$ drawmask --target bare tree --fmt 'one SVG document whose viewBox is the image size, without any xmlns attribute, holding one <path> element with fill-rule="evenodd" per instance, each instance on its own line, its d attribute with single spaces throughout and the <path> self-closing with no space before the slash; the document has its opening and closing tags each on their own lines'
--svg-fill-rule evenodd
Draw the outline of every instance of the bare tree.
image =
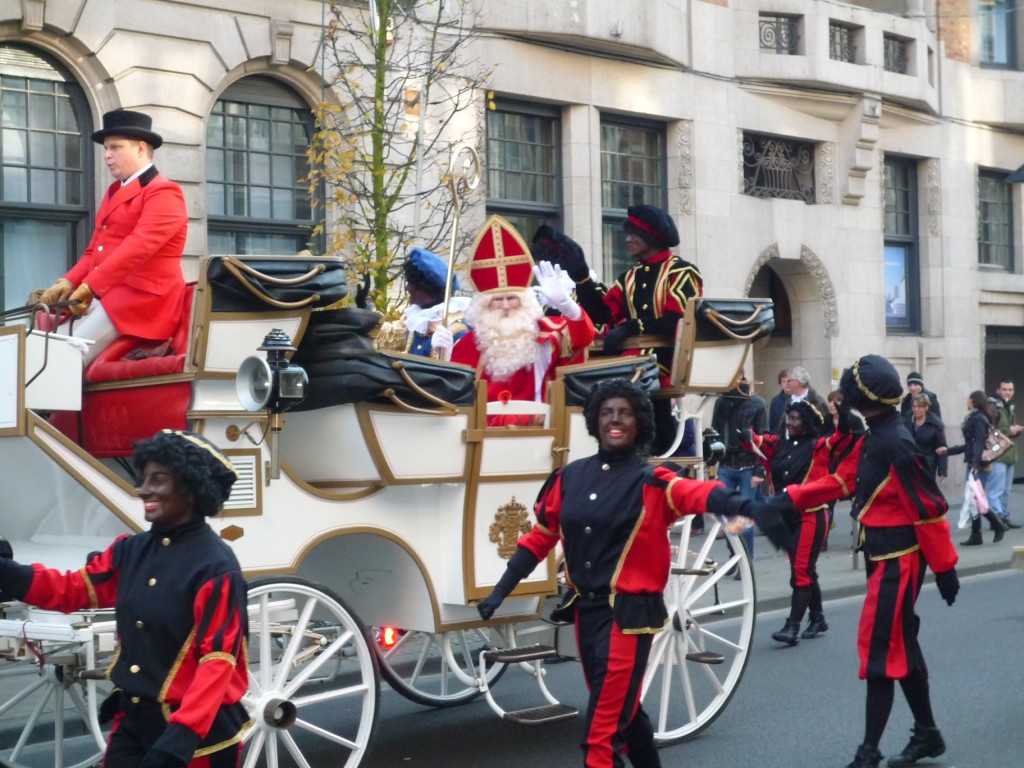
<svg viewBox="0 0 1024 768">
<path fill-rule="evenodd" d="M 460 143 L 478 143 L 486 70 L 467 54 L 473 31 L 474 8 L 469 0 L 371 0 L 362 3 L 331 0 L 324 35 L 324 75 L 332 96 L 318 106 L 317 129 L 309 151 L 311 192 L 322 183 L 325 190 L 326 252 L 348 260 L 351 274 L 371 276 L 369 306 L 391 315 L 405 299 L 389 295 L 388 286 L 400 275 L 402 258 L 407 249 L 417 245 L 447 256 L 453 212 L 446 176 L 452 149 Z"/>
</svg>

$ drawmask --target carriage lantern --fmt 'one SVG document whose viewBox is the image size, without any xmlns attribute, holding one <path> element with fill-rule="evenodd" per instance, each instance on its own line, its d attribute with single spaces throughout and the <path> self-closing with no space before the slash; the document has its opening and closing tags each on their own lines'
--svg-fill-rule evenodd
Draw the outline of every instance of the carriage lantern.
<svg viewBox="0 0 1024 768">
<path fill-rule="evenodd" d="M 278 437 L 284 422 L 283 413 L 306 398 L 308 383 L 308 375 L 302 367 L 290 364 L 287 354 L 296 350 L 287 334 L 279 329 L 273 329 L 265 338 L 258 350 L 266 353 L 266 358 L 255 355 L 246 358 L 242 363 L 236 376 L 236 392 L 243 407 L 250 412 L 266 409 L 270 417 L 270 450 L 271 456 L 270 479 L 278 479 L 280 475 Z"/>
</svg>

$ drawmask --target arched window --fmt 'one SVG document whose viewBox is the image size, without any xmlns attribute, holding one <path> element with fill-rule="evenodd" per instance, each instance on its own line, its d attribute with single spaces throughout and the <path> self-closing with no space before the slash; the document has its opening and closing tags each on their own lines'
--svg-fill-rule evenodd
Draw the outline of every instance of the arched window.
<svg viewBox="0 0 1024 768">
<path fill-rule="evenodd" d="M 313 216 L 306 185 L 301 180 L 309 174 L 306 151 L 312 137 L 313 119 L 309 106 L 287 87 L 268 77 L 252 76 L 239 81 L 228 88 L 216 103 L 209 119 L 207 133 L 207 179 L 208 253 L 213 254 L 291 254 L 306 248 L 311 238 Z"/>
<path fill-rule="evenodd" d="M 91 151 L 89 145 L 91 122 L 82 89 L 58 63 L 40 52 L 14 45 L 0 44 L 0 164 L 0 286 L 5 308 L 21 306 L 32 289 L 49 286 L 70 267 L 84 249 L 88 236 L 86 228 L 91 208 Z"/>
</svg>

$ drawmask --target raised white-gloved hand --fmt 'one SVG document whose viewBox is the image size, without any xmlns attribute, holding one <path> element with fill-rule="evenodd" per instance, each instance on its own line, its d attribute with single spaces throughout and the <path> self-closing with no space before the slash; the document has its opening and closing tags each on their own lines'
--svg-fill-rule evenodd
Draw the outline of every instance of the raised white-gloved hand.
<svg viewBox="0 0 1024 768">
<path fill-rule="evenodd" d="M 582 315 L 582 311 L 567 289 L 561 268 L 546 261 L 540 261 L 533 268 L 533 274 L 538 284 L 537 289 L 545 298 L 545 303 L 557 310 L 565 317 L 570 320 L 578 320 Z"/>
<path fill-rule="evenodd" d="M 452 332 L 450 328 L 439 325 L 433 332 L 431 336 L 431 349 L 435 352 L 439 351 L 439 358 L 442 360 L 450 360 L 452 349 L 454 345 L 454 340 Z"/>
</svg>

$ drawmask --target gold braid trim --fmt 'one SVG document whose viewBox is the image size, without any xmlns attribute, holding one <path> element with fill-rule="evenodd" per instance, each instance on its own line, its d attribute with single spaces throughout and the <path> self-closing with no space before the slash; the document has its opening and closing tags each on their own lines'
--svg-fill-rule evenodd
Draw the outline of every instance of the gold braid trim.
<svg viewBox="0 0 1024 768">
<path fill-rule="evenodd" d="M 237 666 L 237 661 L 234 655 L 224 652 L 212 652 L 201 657 L 198 663 L 201 664 L 211 661 L 219 660 L 226 661 L 233 667 Z"/>
<path fill-rule="evenodd" d="M 891 479 L 891 475 L 887 475 L 885 480 L 877 487 L 858 514 L 857 519 L 859 523 L 870 507 L 873 501 L 878 495 L 889 483 Z"/>
<path fill-rule="evenodd" d="M 622 629 L 621 632 L 625 635 L 639 635 L 650 634 L 652 635 L 660 633 L 668 623 L 668 618 L 666 618 L 661 627 L 652 627 L 632 629 Z"/>
<path fill-rule="evenodd" d="M 914 521 L 913 525 L 920 525 L 938 523 L 946 519 L 944 514 L 936 517 L 922 520 L 918 520 Z"/>
<path fill-rule="evenodd" d="M 217 744 L 197 750 L 194 754 L 193 759 L 208 755 L 240 742 L 248 730 L 253 726 L 254 722 L 250 720 L 243 724 L 239 731 L 232 737 Z"/>
<path fill-rule="evenodd" d="M 882 398 L 874 393 L 862 382 L 859 371 L 859 367 L 860 359 L 853 365 L 852 369 L 855 381 L 860 391 L 871 400 L 877 402 L 887 405 L 898 405 L 901 401 L 903 396 L 897 396 L 893 398 Z"/>
<path fill-rule="evenodd" d="M 165 702 L 168 690 L 173 681 L 176 677 L 186 655 L 190 650 L 194 641 L 196 633 L 196 628 L 194 625 L 188 636 L 184 642 L 167 676 L 159 694 L 158 701 Z M 169 716 L 169 708 L 165 703 L 165 716 Z"/>
<path fill-rule="evenodd" d="M 182 438 L 202 449 L 214 457 L 237 477 L 239 476 L 238 471 L 224 455 L 210 444 L 204 441 L 196 439 L 194 436 L 187 434 L 181 430 L 165 429 L 161 431 L 166 434 L 171 434 Z"/>
<path fill-rule="evenodd" d="M 83 566 L 80 570 L 86 588 L 89 596 L 90 606 L 91 608 L 95 609 L 99 608 L 99 601 L 86 566 Z"/>
<path fill-rule="evenodd" d="M 907 549 L 883 555 L 872 556 L 868 559 L 872 561 L 883 561 L 904 556 L 920 550 L 920 545 L 915 545 Z"/>
</svg>

